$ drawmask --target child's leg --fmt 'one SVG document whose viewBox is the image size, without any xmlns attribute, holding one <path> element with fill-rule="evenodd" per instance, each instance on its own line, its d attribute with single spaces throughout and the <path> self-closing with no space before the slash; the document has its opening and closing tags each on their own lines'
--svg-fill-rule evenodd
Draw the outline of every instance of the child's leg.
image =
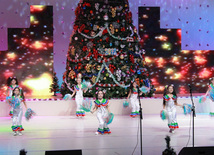
<svg viewBox="0 0 214 155">
<path fill-rule="evenodd" d="M 139 105 L 139 100 L 137 99 L 135 103 L 136 105 L 136 114 L 139 115 L 140 106 Z"/>
<path fill-rule="evenodd" d="M 18 125 L 17 124 L 18 120 L 18 116 L 13 116 L 12 121 L 12 126 L 11 127 L 13 132 L 14 130 L 14 132 L 18 131 Z"/>
<path fill-rule="evenodd" d="M 99 112 L 97 112 L 97 118 L 99 122 L 99 126 L 97 132 L 99 132 L 101 134 L 105 133 L 104 132 L 104 124 L 105 122 L 101 113 Z"/>
<path fill-rule="evenodd" d="M 130 115 L 131 117 L 135 117 L 136 115 L 135 111 L 136 113 L 136 105 L 135 101 L 136 103 L 135 99 L 131 98 L 130 100 L 132 108 L 132 111 Z"/>
<path fill-rule="evenodd" d="M 172 121 L 174 129 L 179 128 L 178 125 L 177 121 L 177 117 L 176 114 L 177 116 L 176 112 L 176 108 L 173 108 L 172 113 Z"/>
<path fill-rule="evenodd" d="M 110 134 L 111 132 L 107 124 L 108 123 L 104 123 L 104 133 L 106 133 Z"/>
<path fill-rule="evenodd" d="M 172 115 L 172 111 L 167 110 L 168 118 L 168 126 L 171 130 L 172 126 L 172 119 L 173 121 Z"/>
<path fill-rule="evenodd" d="M 22 125 L 22 121 L 23 111 L 21 108 L 18 115 L 18 122 L 17 123 L 19 128 L 18 132 L 19 130 L 20 132 L 25 130 L 23 129 Z"/>
<path fill-rule="evenodd" d="M 210 107 L 210 116 L 214 116 L 214 103 L 209 97 L 208 101 L 209 99 Z"/>
<path fill-rule="evenodd" d="M 80 101 L 77 99 L 75 99 L 76 103 L 76 107 L 77 105 L 76 110 L 76 116 L 80 116 Z"/>
</svg>

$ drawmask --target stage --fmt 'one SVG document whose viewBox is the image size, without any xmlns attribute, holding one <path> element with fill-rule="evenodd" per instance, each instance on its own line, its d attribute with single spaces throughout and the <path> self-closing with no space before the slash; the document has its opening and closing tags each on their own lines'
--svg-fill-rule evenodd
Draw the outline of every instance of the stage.
<svg viewBox="0 0 214 155">
<path fill-rule="evenodd" d="M 58 97 L 54 98 L 47 98 L 41 99 L 43 98 L 27 98 L 26 101 L 28 108 L 32 109 L 36 112 L 37 116 L 68 116 L 75 115 L 76 109 L 76 104 L 74 99 L 66 101 Z M 163 107 L 163 101 L 162 97 L 154 97 L 150 98 L 141 98 L 141 102 L 144 114 L 159 114 Z M 129 103 L 129 107 L 125 108 L 123 106 L 123 102 L 127 99 L 121 98 L 119 99 L 110 99 L 109 101 L 109 105 L 112 113 L 116 115 L 129 115 L 131 112 L 131 106 Z M 209 113 L 210 111 L 210 103 L 208 98 L 207 102 L 201 103 L 199 103 L 199 98 L 201 95 L 199 96 L 195 96 L 194 95 L 193 100 L 195 104 L 197 114 L 198 113 Z M 0 100 L 0 117 L 7 117 L 9 112 L 10 108 L 9 104 L 6 104 L 5 100 L 1 99 L 3 100 Z M 180 96 L 182 97 L 178 97 L 178 103 L 181 104 L 187 103 L 188 104 L 192 104 L 190 98 L 186 96 Z M 181 107 L 177 107 L 177 113 L 181 114 L 183 113 L 183 109 Z M 93 102 L 96 99 L 92 98 L 87 98 L 88 100 Z"/>
<path fill-rule="evenodd" d="M 83 154 L 84 155 L 94 155 L 98 154 L 107 155 L 131 155 L 137 143 L 138 118 L 131 118 L 126 115 L 116 115 L 113 122 L 109 126 L 112 132 L 110 135 L 95 135 L 95 132 L 98 126 L 96 115 L 86 115 L 86 117 L 82 119 L 78 119 L 74 116 L 37 116 L 28 122 L 23 118 L 23 125 L 25 129 L 23 136 L 13 136 L 10 128 L 11 124 L 11 121 L 9 117 L 1 117 L 0 120 L 1 125 L 0 140 L 0 154 L 9 155 L 17 155 L 20 149 L 26 149 L 28 155 L 40 155 L 45 154 L 45 151 L 50 150 L 70 150 L 81 149 Z M 153 115 L 145 114 L 143 121 L 143 155 L 158 155 L 162 153 L 166 147 L 166 144 L 164 139 L 168 134 L 171 138 L 171 145 L 177 153 L 187 144 L 189 136 L 190 122 L 190 116 L 179 114 L 177 118 L 178 118 L 179 127 L 174 134 L 168 132 L 167 122 L 160 119 L 159 115 Z M 207 115 L 197 114 L 195 121 L 195 146 L 213 146 L 214 140 L 214 135 L 213 131 L 214 125 L 214 118 L 212 118 Z M 134 154 L 136 155 L 140 154 L 140 148 L 139 143 Z M 190 141 L 188 146 L 192 146 L 192 137 L 190 137 Z"/>
</svg>

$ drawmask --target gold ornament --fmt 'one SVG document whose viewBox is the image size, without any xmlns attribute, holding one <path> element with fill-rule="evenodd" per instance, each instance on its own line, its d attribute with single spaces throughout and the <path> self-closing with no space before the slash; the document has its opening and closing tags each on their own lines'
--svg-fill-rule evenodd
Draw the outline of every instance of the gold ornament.
<svg viewBox="0 0 214 155">
<path fill-rule="evenodd" d="M 98 71 L 99 69 L 100 71 L 101 67 L 99 64 L 96 68 L 97 68 Z"/>
<path fill-rule="evenodd" d="M 125 70 L 127 67 L 125 64 L 122 68 L 121 66 L 121 70 Z"/>
<path fill-rule="evenodd" d="M 106 77 L 104 77 L 104 80 L 106 80 Z"/>
<path fill-rule="evenodd" d="M 116 7 L 112 7 L 111 9 L 112 17 L 114 18 L 116 15 Z"/>
<path fill-rule="evenodd" d="M 97 77 L 93 75 L 92 79 L 91 80 L 94 84 L 96 81 L 96 79 Z"/>
<path fill-rule="evenodd" d="M 91 64 L 87 64 L 85 68 L 87 72 L 91 72 L 91 69 L 90 69 L 92 65 Z"/>
<path fill-rule="evenodd" d="M 69 73 L 69 77 L 72 79 L 74 79 L 76 76 L 76 74 L 72 69 Z"/>
<path fill-rule="evenodd" d="M 75 50 L 74 46 L 71 46 L 70 52 L 71 50 L 71 55 L 75 55 Z"/>
<path fill-rule="evenodd" d="M 110 24 L 111 35 L 112 34 L 114 34 L 114 28 L 112 24 Z"/>
<path fill-rule="evenodd" d="M 115 29 L 115 32 L 118 32 L 118 29 Z"/>
</svg>

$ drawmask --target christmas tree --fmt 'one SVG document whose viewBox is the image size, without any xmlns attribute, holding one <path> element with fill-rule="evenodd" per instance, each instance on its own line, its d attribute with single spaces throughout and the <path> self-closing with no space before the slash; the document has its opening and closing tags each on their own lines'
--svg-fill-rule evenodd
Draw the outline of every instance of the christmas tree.
<svg viewBox="0 0 214 155">
<path fill-rule="evenodd" d="M 124 97 L 128 94 L 130 83 L 135 80 L 139 86 L 145 85 L 150 88 L 150 92 L 144 95 L 150 96 L 154 93 L 153 88 L 150 84 L 148 70 L 145 64 L 144 55 L 144 50 L 140 47 L 138 33 L 137 35 L 137 30 L 133 24 L 132 18 L 132 14 L 129 10 L 128 0 L 121 0 L 117 1 L 109 0 L 84 0 L 79 2 L 78 6 L 75 11 L 76 19 L 73 28 L 73 32 L 71 36 L 67 57 L 66 71 L 64 74 L 63 78 L 66 84 L 70 87 L 75 84 L 75 79 L 78 73 L 83 74 L 83 79 L 92 83 L 92 88 L 84 96 L 94 96 L 95 92 L 100 88 L 105 89 L 107 97 Z"/>
<path fill-rule="evenodd" d="M 50 87 L 50 92 L 54 92 L 54 96 L 56 96 L 56 94 L 59 90 L 58 79 L 56 75 L 56 72 L 54 72 L 53 75 L 53 81 Z"/>
</svg>

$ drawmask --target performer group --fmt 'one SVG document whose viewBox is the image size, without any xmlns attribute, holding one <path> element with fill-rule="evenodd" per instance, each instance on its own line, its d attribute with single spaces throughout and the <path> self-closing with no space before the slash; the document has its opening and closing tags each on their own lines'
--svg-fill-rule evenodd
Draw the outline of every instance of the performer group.
<svg viewBox="0 0 214 155">
<path fill-rule="evenodd" d="M 105 90 L 98 90 L 95 95 L 96 95 L 96 99 L 94 102 L 94 106 L 92 110 L 90 110 L 91 104 L 84 108 L 83 101 L 84 103 L 83 95 L 89 88 L 88 86 L 86 89 L 82 82 L 82 75 L 78 74 L 76 81 L 78 83 L 74 87 L 73 93 L 70 96 L 71 99 L 75 94 L 76 110 L 76 117 L 81 118 L 85 117 L 85 111 L 93 113 L 97 110 L 97 118 L 99 123 L 98 128 L 95 134 L 110 134 L 111 132 L 108 126 L 112 121 L 114 115 L 110 111 L 109 104 L 109 100 L 106 99 L 105 94 Z M 18 81 L 16 77 L 10 77 L 7 81 L 8 88 L 6 91 L 6 102 L 10 105 L 10 109 L 9 114 L 12 119 L 12 126 L 11 126 L 14 136 L 18 135 L 22 135 L 22 131 L 24 131 L 22 124 L 23 108 L 23 104 L 27 110 L 25 114 L 26 118 L 30 119 L 33 114 L 36 114 L 31 109 L 27 108 L 24 95 L 22 88 L 18 85 Z M 168 125 L 170 133 L 174 133 L 175 129 L 179 128 L 176 116 L 176 106 L 184 107 L 184 111 L 189 109 L 185 109 L 192 106 L 190 104 L 189 106 L 178 104 L 177 99 L 177 95 L 173 84 L 169 84 L 171 85 L 166 85 L 163 95 L 163 110 L 161 111 L 161 115 L 162 119 L 168 118 Z M 139 108 L 140 106 L 139 97 L 144 92 L 140 92 L 136 81 L 134 81 L 130 85 L 130 89 L 126 101 L 127 104 L 130 99 L 131 107 L 131 113 L 130 115 L 133 119 L 139 115 Z M 201 97 L 201 102 L 206 100 L 207 96 L 209 96 L 208 100 L 211 106 L 210 115 L 214 117 L 214 78 L 210 78 L 209 81 L 208 89 L 204 96 Z M 188 110 L 191 111 L 191 109 Z"/>
</svg>

